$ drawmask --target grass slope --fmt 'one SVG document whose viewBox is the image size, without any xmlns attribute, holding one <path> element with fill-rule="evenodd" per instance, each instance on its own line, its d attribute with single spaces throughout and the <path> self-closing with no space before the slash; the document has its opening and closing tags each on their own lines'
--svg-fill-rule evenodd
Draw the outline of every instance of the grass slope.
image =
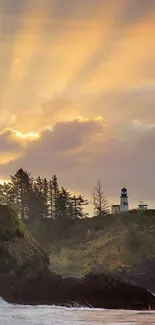
<svg viewBox="0 0 155 325">
<path fill-rule="evenodd" d="M 0 274 L 15 274 L 17 270 L 26 270 L 27 274 L 30 270 L 30 273 L 35 272 L 39 269 L 44 269 L 48 263 L 48 258 L 47 253 L 44 252 L 38 245 L 24 225 L 15 210 L 5 205 L 0 205 Z"/>
<path fill-rule="evenodd" d="M 141 264 L 140 263 L 145 259 L 155 258 L 155 210 L 150 210 L 143 212 L 135 211 L 131 211 L 127 213 L 112 215 L 103 220 L 98 220 L 94 218 L 83 220 L 78 220 L 68 225 L 61 223 L 59 224 L 51 220 L 45 220 L 27 221 L 26 223 L 32 234 L 49 253 L 50 254 L 51 270 L 59 274 L 66 276 L 73 276 L 80 277 L 92 271 L 101 271 L 113 273 L 117 270 L 124 268 L 128 269 L 132 266 Z"/>
</svg>

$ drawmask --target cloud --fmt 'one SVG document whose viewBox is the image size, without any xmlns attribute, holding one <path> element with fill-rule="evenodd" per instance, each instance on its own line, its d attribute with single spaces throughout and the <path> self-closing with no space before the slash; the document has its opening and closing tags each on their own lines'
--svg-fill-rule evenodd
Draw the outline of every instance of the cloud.
<svg viewBox="0 0 155 325">
<path fill-rule="evenodd" d="M 12 129 L 7 129 L 0 133 L 0 166 L 5 166 L 10 162 L 15 161 L 20 157 L 21 153 L 23 150 L 23 148 L 19 141 L 15 138 L 15 134 Z"/>
<path fill-rule="evenodd" d="M 25 134 L 13 129 L 9 128 L 7 128 L 0 132 L 0 165 L 7 164 L 10 162 L 15 161 L 24 154 L 24 152 L 29 144 L 33 141 L 38 141 L 39 137 L 39 133 L 27 133 Z"/>
<path fill-rule="evenodd" d="M 4 130 L 4 131 L 0 133 L 0 152 L 10 152 L 19 151 L 21 149 L 21 145 L 20 144 L 14 137 L 14 133 L 11 129 L 8 129 Z"/>
<path fill-rule="evenodd" d="M 1 72 L 0 79 L 0 109 L 1 113 L 0 126 L 0 174 L 6 177 L 15 172 L 17 168 L 23 167 L 35 174 L 44 174 L 49 177 L 56 172 L 64 185 L 77 190 L 90 192 L 94 182 L 100 176 L 105 184 L 105 188 L 110 195 L 116 195 L 121 187 L 125 183 L 136 197 L 153 198 L 153 182 L 155 182 L 152 170 L 154 162 L 155 88 L 154 76 L 155 72 L 154 58 L 155 46 L 154 37 L 155 23 L 155 0 L 112 0 L 108 1 L 100 0 L 54 0 L 50 1 L 2 0 L 1 14 L 2 18 L 2 31 L 0 59 Z M 96 116 L 105 117 L 100 119 L 96 120 Z"/>
<path fill-rule="evenodd" d="M 126 87 L 119 89 L 115 88 L 111 89 L 99 94 L 93 99 L 89 109 L 92 113 L 96 110 L 99 115 L 103 115 L 110 125 L 114 125 L 114 124 L 131 122 L 135 120 L 150 124 L 155 123 L 155 98 L 154 94 L 155 90 L 155 86 L 153 82 L 152 84 L 147 84 L 141 85 L 141 84 L 135 87 L 131 86 L 132 87 Z"/>
<path fill-rule="evenodd" d="M 154 36 L 154 2 L 150 0 L 146 1 L 141 0 L 134 1 L 114 0 L 109 2 L 105 1 L 65 1 L 21 1 L 19 6 L 16 0 L 14 8 L 11 1 L 3 1 L 3 11 L 8 14 L 4 16 L 3 26 L 5 26 L 3 33 L 3 47 L 5 55 L 1 55 L 1 63 L 2 69 L 0 81 L 1 96 L 1 109 L 13 115 L 19 115 L 25 113 L 39 112 L 41 103 L 51 98 L 56 94 L 61 94 L 62 98 L 67 97 L 71 94 L 83 93 L 86 96 L 116 86 L 126 85 L 126 83 L 137 83 L 142 80 L 150 77 L 151 68 L 147 69 L 147 63 L 154 52 L 154 48 L 152 40 Z M 130 21 L 124 29 L 122 25 L 122 16 L 125 22 Z M 10 17 L 11 13 L 16 14 L 20 19 L 17 24 L 17 18 Z M 13 31 L 13 35 L 8 35 L 8 28 Z M 63 22 L 58 23 L 60 17 L 63 17 Z M 78 17 L 78 22 L 73 18 Z M 20 15 L 22 11 L 25 16 Z M 41 21 L 44 17 L 44 23 Z M 152 56 L 152 65 L 154 60 Z M 131 18 L 135 15 L 135 19 Z"/>
<path fill-rule="evenodd" d="M 137 21 L 141 20 L 141 19 L 152 15 L 153 11 L 155 11 L 155 4 L 154 0 L 146 0 L 148 1 L 142 0 L 136 0 L 138 1 L 132 0 L 123 0 L 124 6 L 122 5 L 121 15 L 120 20 L 124 24 L 132 24 Z"/>
<path fill-rule="evenodd" d="M 12 123 L 12 127 L 23 132 L 41 131 L 43 129 L 52 126 L 59 121 L 71 121 L 80 115 L 92 119 L 99 115 L 104 116 L 105 120 L 113 127 L 114 124 L 130 122 L 134 120 L 138 120 L 145 123 L 155 123 L 155 95 L 154 97 L 155 87 L 154 82 L 149 84 L 144 84 L 133 87 L 115 88 L 103 91 L 96 94 L 88 94 L 86 98 L 84 95 L 67 96 L 60 94 L 55 95 L 53 99 L 43 104 L 39 112 L 34 112 L 27 114 L 21 112 Z"/>
<path fill-rule="evenodd" d="M 46 0 L 44 2 L 44 7 L 48 7 L 50 15 L 59 18 L 66 18 L 66 19 L 74 17 L 74 18 L 85 17 L 89 12 L 89 16 L 92 10 L 99 7 L 103 9 L 107 7 L 106 1 L 102 0 L 89 0 L 89 2 L 86 0 L 79 0 L 78 2 L 75 0 L 54 0 L 50 1 Z M 155 7 L 154 0 L 123 0 L 109 0 L 109 6 L 110 8 L 118 6 L 120 3 L 122 8 L 121 15 L 123 22 L 132 22 L 136 19 L 140 18 L 143 16 L 148 14 Z M 28 0 L 15 0 L 12 4 L 12 0 L 6 0 L 2 2 L 2 7 L 8 14 L 12 14 L 16 15 L 22 13 L 28 4 Z M 41 4 L 36 0 L 32 0 L 31 3 L 32 7 L 37 7 Z"/>
<path fill-rule="evenodd" d="M 29 142 L 29 144 L 22 153 L 21 157 L 12 163 L 8 164 L 8 165 L 4 170 L 6 173 L 10 173 L 13 167 L 15 169 L 21 166 L 30 170 L 35 173 L 40 173 L 40 169 L 42 165 L 42 172 L 50 174 L 52 169 L 53 169 L 52 173 L 57 172 L 63 174 L 65 169 L 66 170 L 70 171 L 72 167 L 73 171 L 77 165 L 79 165 L 81 158 L 87 157 L 87 153 L 89 148 L 93 147 L 98 140 L 103 136 L 105 127 L 103 119 L 101 117 L 93 120 L 79 118 L 75 120 L 68 122 L 61 122 L 55 124 L 52 129 L 47 129 L 42 132 L 37 140 Z M 1 166 L 1 170 L 3 171 L 3 166 Z"/>
<path fill-rule="evenodd" d="M 103 183 L 106 193 L 110 196 L 114 196 L 119 195 L 120 188 L 124 185 L 128 187 L 131 200 L 153 200 L 154 196 L 154 188 L 155 178 L 153 172 L 155 161 L 155 126 L 151 125 L 143 124 L 138 121 L 134 121 L 131 123 L 117 125 L 119 132 L 116 131 L 116 126 L 113 131 L 106 126 L 101 118 L 93 120 L 76 120 L 68 122 L 63 122 L 55 124 L 53 128 L 43 131 L 37 141 L 31 142 L 22 155 L 15 160 L 10 162 L 6 165 L 0 164 L 0 173 L 5 179 L 8 174 L 12 174 L 20 167 L 30 171 L 35 176 L 40 174 L 50 178 L 55 172 L 58 176 L 61 184 L 77 192 L 83 192 L 90 197 L 95 183 L 99 176 Z"/>
</svg>

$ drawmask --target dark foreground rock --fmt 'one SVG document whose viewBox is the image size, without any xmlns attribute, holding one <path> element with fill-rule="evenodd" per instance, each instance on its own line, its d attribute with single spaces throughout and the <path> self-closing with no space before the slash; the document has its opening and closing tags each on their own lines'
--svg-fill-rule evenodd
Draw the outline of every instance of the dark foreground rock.
<svg viewBox="0 0 155 325">
<path fill-rule="evenodd" d="M 127 268 L 120 269 L 120 270 L 115 272 L 114 275 L 121 279 L 129 283 L 133 283 L 146 289 L 154 293 L 155 293 L 155 258 L 151 258 L 153 259 L 144 259 L 141 263 L 137 265 L 133 265 L 132 267 L 125 269 Z"/>
<path fill-rule="evenodd" d="M 42 250 L 34 240 L 13 210 L 5 206 L 0 206 L 0 295 L 7 301 L 12 303 L 27 304 L 49 304 L 73 306 L 77 305 L 102 308 L 149 309 L 155 309 L 155 297 L 144 289 L 130 284 L 125 283 L 112 276 L 107 276 L 103 274 L 89 274 L 82 279 L 68 278 L 64 278 L 49 271 L 49 262 L 47 254 Z"/>
<path fill-rule="evenodd" d="M 70 306 L 78 305 L 99 308 L 122 309 L 134 309 L 138 310 L 149 309 L 155 309 L 155 297 L 150 293 L 139 287 L 121 282 L 117 279 L 112 277 L 108 277 L 102 274 L 101 275 L 89 274 L 82 279 L 68 278 L 63 278 L 57 275 L 43 272 L 32 277 L 11 278 L 3 278 L 3 285 L 0 286 L 0 294 L 2 294 L 3 298 L 10 302 L 22 304 L 31 304 L 35 305 L 40 304 Z"/>
</svg>

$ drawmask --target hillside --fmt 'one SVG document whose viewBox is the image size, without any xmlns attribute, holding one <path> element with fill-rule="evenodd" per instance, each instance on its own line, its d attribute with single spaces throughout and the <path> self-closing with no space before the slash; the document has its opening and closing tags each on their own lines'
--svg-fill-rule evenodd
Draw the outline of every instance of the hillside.
<svg viewBox="0 0 155 325">
<path fill-rule="evenodd" d="M 93 219 L 79 220 L 75 221 L 68 225 L 64 223 L 59 224 L 51 220 L 36 220 L 32 221 L 28 220 L 26 223 L 31 232 L 45 250 L 49 252 L 51 263 L 51 270 L 62 275 L 80 277 L 92 271 L 103 272 L 118 275 L 124 279 L 133 281 L 151 290 L 155 291 L 155 210 L 149 210 L 144 212 L 132 211 L 122 214 L 111 215 L 102 220 Z"/>
<path fill-rule="evenodd" d="M 109 308 L 142 309 L 155 308 L 155 297 L 144 289 L 137 286 L 125 283 L 114 276 L 107 275 L 102 272 L 99 275 L 94 272 L 88 273 L 84 276 L 80 278 L 66 277 L 60 275 L 50 271 L 48 254 L 44 252 L 33 238 L 14 210 L 6 206 L 0 205 L 0 295 L 9 302 L 23 304 L 48 304 L 76 306 L 78 305 L 101 308 Z M 56 266 L 55 261 L 52 268 L 52 261 L 50 265 L 52 271 Z M 59 236 L 62 229 L 59 223 Z M 55 236 L 58 235 L 55 230 Z M 44 225 L 40 224 L 39 228 Z M 49 224 L 47 229 L 50 229 Z M 44 233 L 40 231 L 39 233 Z"/>
<path fill-rule="evenodd" d="M 12 209 L 7 206 L 0 205 L 0 293 L 6 300 L 13 301 L 15 296 L 15 293 L 20 295 L 20 288 L 22 291 L 22 285 L 24 285 L 24 281 L 40 274 L 48 270 L 49 263 L 49 259 L 47 254 L 41 249 L 19 218 L 16 212 Z"/>
</svg>

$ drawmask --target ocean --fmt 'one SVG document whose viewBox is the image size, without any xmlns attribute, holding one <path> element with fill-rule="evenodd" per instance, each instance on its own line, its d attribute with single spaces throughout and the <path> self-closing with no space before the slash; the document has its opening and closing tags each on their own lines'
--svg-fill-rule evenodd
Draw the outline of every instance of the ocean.
<svg viewBox="0 0 155 325">
<path fill-rule="evenodd" d="M 64 325 L 126 325 L 148 325 L 155 324 L 155 312 L 149 311 L 140 312 L 138 311 L 108 310 L 99 309 L 79 308 L 64 308 L 52 306 L 27 306 L 15 305 L 7 304 L 4 300 L 0 299 L 0 325 Z"/>
</svg>

